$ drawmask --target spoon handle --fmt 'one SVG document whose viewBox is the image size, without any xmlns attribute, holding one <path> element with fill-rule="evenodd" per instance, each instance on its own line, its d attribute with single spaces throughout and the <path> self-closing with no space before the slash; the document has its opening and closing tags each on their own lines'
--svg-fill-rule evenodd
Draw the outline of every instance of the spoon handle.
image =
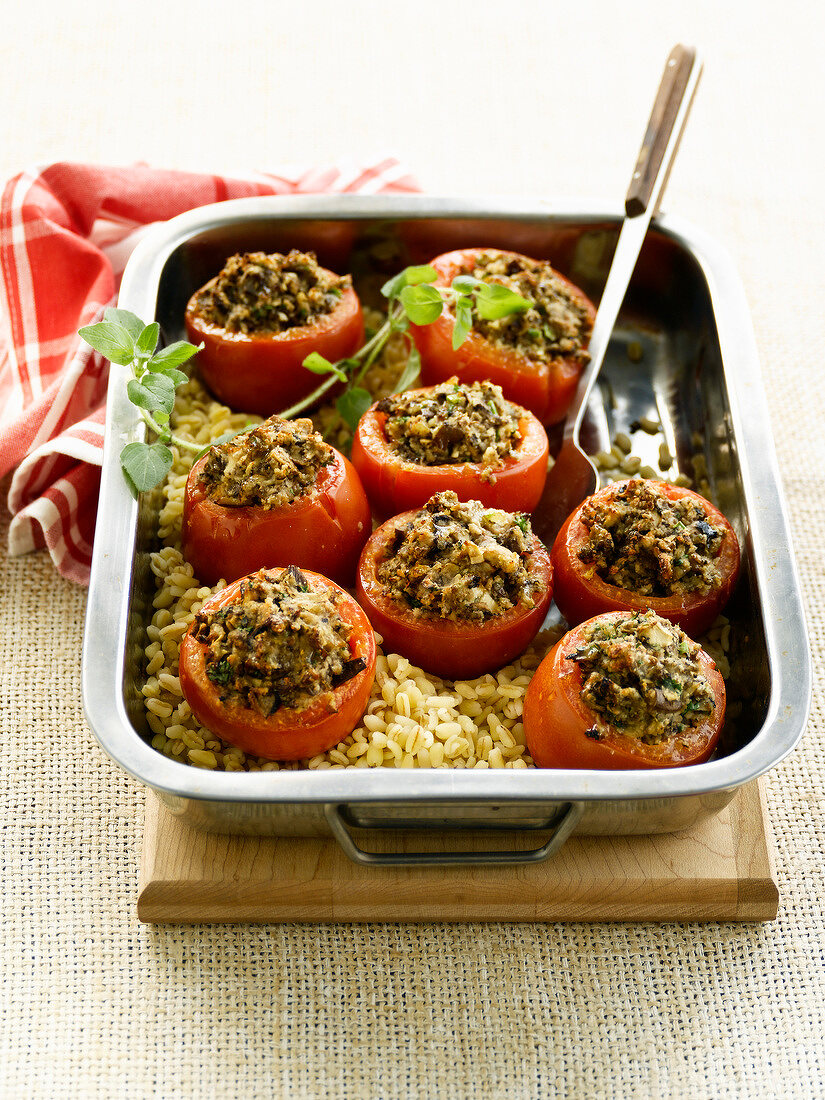
<svg viewBox="0 0 825 1100">
<path fill-rule="evenodd" d="M 638 216 L 651 207 L 651 218 L 656 215 L 664 191 L 701 73 L 702 64 L 695 48 L 679 44 L 675 46 L 668 57 L 625 201 L 626 214 L 630 217 Z"/>
<path fill-rule="evenodd" d="M 577 440 L 589 395 L 600 369 L 614 325 L 623 301 L 651 220 L 658 209 L 679 144 L 702 70 L 702 62 L 695 48 L 678 45 L 671 52 L 667 61 L 626 199 L 626 213 L 599 306 L 589 344 L 590 359 L 581 376 L 565 422 L 564 438 Z"/>
</svg>

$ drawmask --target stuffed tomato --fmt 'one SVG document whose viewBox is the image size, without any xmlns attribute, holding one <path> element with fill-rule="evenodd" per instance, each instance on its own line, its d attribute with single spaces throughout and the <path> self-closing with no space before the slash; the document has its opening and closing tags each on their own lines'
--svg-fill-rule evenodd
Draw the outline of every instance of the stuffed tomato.
<svg viewBox="0 0 825 1100">
<path fill-rule="evenodd" d="M 461 502 L 453 492 L 435 494 L 422 509 L 401 514 L 386 522 L 373 533 L 362 552 L 357 579 L 357 596 L 376 630 L 383 636 L 385 646 L 437 675 L 453 678 L 474 677 L 503 666 L 523 651 L 540 628 L 552 596 L 552 571 L 548 553 L 532 532 L 527 517 L 487 508 L 477 501 Z"/>
<path fill-rule="evenodd" d="M 447 302 L 439 318 L 430 324 L 410 328 L 422 359 L 421 381 L 429 385 L 442 382 L 455 374 L 463 383 L 487 379 L 500 386 L 506 398 L 530 410 L 545 425 L 563 420 L 587 357 L 587 349 L 596 309 L 583 292 L 544 261 L 497 249 L 471 248 L 443 254 L 430 263 L 439 276 L 435 286 L 450 287 L 455 277 L 463 275 L 508 288 L 530 303 L 531 308 L 491 320 L 475 317 L 467 338 L 454 350 L 455 313 Z"/>
<path fill-rule="evenodd" d="M 323 441 L 308 419 L 289 421 L 275 417 L 212 448 L 192 467 L 186 485 L 182 526 L 182 549 L 200 581 L 211 585 L 221 578 L 231 581 L 263 567 L 292 563 L 322 573 L 345 585 L 352 585 L 360 551 L 372 527 L 369 503 L 356 471 L 345 457 Z"/>
<path fill-rule="evenodd" d="M 557 643 L 536 671 L 525 695 L 523 719 L 528 750 L 538 767 L 614 770 L 668 768 L 705 762 L 714 752 L 725 720 L 725 683 L 711 658 L 677 626 L 651 612 L 618 612 L 599 615 L 574 628 Z"/>
<path fill-rule="evenodd" d="M 179 673 L 182 692 L 200 724 L 249 754 L 273 760 L 301 760 L 328 750 L 354 730 L 367 705 L 374 678 L 376 658 L 374 633 L 363 611 L 349 595 L 324 576 L 291 565 L 284 569 L 261 570 L 230 585 L 205 602 L 181 644 Z"/>
<path fill-rule="evenodd" d="M 376 403 L 359 421 L 352 447 L 352 460 L 374 509 L 384 517 L 422 506 L 436 491 L 454 491 L 461 500 L 479 499 L 485 506 L 531 513 L 541 496 L 547 472 L 548 442 L 543 427 L 529 411 L 504 400 L 500 387 L 489 382 L 461 383 L 453 378 L 442 385 L 395 394 Z"/>
<path fill-rule="evenodd" d="M 304 359 L 314 351 L 333 362 L 351 355 L 363 342 L 364 326 L 360 303 L 348 276 L 339 276 L 318 265 L 313 254 L 293 251 L 288 254 L 249 253 L 230 257 L 221 272 L 191 296 L 185 313 L 187 336 L 193 343 L 205 345 L 196 360 L 203 381 L 213 394 L 230 407 L 266 416 L 286 409 L 309 395 L 319 383 L 316 375 L 302 367 Z"/>
<path fill-rule="evenodd" d="M 740 572 L 740 552 L 737 537 L 723 514 L 696 492 L 660 481 L 632 479 L 607 486 L 580 504 L 561 528 L 552 548 L 556 603 L 570 626 L 606 611 L 652 609 L 696 637 L 708 629 L 728 601 Z"/>
</svg>

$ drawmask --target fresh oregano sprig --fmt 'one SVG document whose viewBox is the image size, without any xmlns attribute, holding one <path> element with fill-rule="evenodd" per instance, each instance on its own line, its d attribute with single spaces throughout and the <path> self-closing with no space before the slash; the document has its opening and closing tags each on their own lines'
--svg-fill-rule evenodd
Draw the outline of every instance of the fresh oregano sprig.
<svg viewBox="0 0 825 1100">
<path fill-rule="evenodd" d="M 345 382 L 348 386 L 335 402 L 338 412 L 353 432 L 359 419 L 372 403 L 372 395 L 360 383 L 394 332 L 404 333 L 408 347 L 407 364 L 393 392 L 402 392 L 414 382 L 420 371 L 420 355 L 408 331 L 410 323 L 420 326 L 432 324 L 441 316 L 445 306 L 454 306 L 456 317 L 452 340 L 454 351 L 465 341 L 476 317 L 487 320 L 496 320 L 530 308 L 530 302 L 504 286 L 487 283 L 469 275 L 457 275 L 449 287 L 434 286 L 439 273 L 428 264 L 408 267 L 386 282 L 381 289 L 388 302 L 387 319 L 368 341 L 350 357 L 332 363 L 315 351 L 304 359 L 303 366 L 314 373 L 330 375 L 312 393 L 280 414 L 284 419 L 296 416 L 314 404 L 339 382 Z"/>
<path fill-rule="evenodd" d="M 177 387 L 189 378 L 179 368 L 202 348 L 185 341 L 178 341 L 156 351 L 160 331 L 157 321 L 146 325 L 134 314 L 125 310 L 110 308 L 105 311 L 103 322 L 79 329 L 79 334 L 89 345 L 113 363 L 130 368 L 132 376 L 127 383 L 127 393 L 130 400 L 140 411 L 142 419 L 157 438 L 153 443 L 135 442 L 126 445 L 120 454 L 121 465 L 129 485 L 136 491 L 146 491 L 159 484 L 172 466 L 173 456 L 170 445 L 196 453 L 202 452 L 202 446 L 173 434 L 169 425 Z"/>
<path fill-rule="evenodd" d="M 439 275 L 429 264 L 408 267 L 385 283 L 381 293 L 389 300 L 386 320 L 354 355 L 332 363 L 315 351 L 304 358 L 303 367 L 314 373 L 328 376 L 311 394 L 279 414 L 286 419 L 305 411 L 341 381 L 347 386 L 335 401 L 338 412 L 352 431 L 374 398 L 360 383 L 394 332 L 404 333 L 408 347 L 407 363 L 394 389 L 397 393 L 410 387 L 420 372 L 420 356 L 408 330 L 411 323 L 421 326 L 431 324 L 442 314 L 445 304 L 455 306 L 456 320 L 452 341 L 454 350 L 464 342 L 476 316 L 491 321 L 530 308 L 530 302 L 507 288 L 465 275 L 455 276 L 450 287 L 433 286 Z M 135 442 L 126 445 L 120 455 L 121 465 L 129 485 L 137 492 L 152 489 L 162 481 L 174 462 L 170 444 L 199 456 L 206 450 L 200 445 L 171 433 L 170 422 L 176 390 L 189 376 L 177 369 L 203 348 L 181 340 L 156 351 L 160 332 L 157 321 L 147 325 L 130 311 L 108 308 L 101 323 L 81 328 L 78 333 L 89 345 L 113 363 L 131 368 L 132 376 L 127 383 L 127 395 L 156 439 L 153 443 Z"/>
</svg>

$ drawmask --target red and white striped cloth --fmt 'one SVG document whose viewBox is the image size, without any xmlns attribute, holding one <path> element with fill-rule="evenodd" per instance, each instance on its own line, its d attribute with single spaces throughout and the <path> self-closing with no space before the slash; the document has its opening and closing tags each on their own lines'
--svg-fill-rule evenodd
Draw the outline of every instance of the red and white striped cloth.
<svg viewBox="0 0 825 1100">
<path fill-rule="evenodd" d="M 8 547 L 13 556 L 46 546 L 59 572 L 73 581 L 88 584 L 102 454 L 108 364 L 75 335 L 79 327 L 101 320 L 105 308 L 115 304 L 121 276 L 131 251 L 150 225 L 204 204 L 247 196 L 310 193 L 383 193 L 416 191 L 418 186 L 394 159 L 387 159 L 366 168 L 329 167 L 236 179 L 135 166 L 125 168 L 59 163 L 14 177 L 5 185 L 0 202 L 0 260 L 3 278 L 0 305 L 0 478 L 15 467 L 7 502 L 12 515 Z"/>
</svg>

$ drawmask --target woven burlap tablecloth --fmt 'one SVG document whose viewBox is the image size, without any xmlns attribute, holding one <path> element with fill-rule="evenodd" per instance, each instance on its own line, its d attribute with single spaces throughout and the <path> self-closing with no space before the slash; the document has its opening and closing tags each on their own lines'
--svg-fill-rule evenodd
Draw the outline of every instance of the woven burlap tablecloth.
<svg viewBox="0 0 825 1100">
<path fill-rule="evenodd" d="M 0 767 L 2 771 L 3 1016 L 0 1028 L 0 1093 L 4 1098 L 73 1096 L 546 1097 L 823 1096 L 825 987 L 822 851 L 825 705 L 821 681 L 825 626 L 823 471 L 825 463 L 823 216 L 819 189 L 825 175 L 818 117 L 823 98 L 816 52 L 824 24 L 795 1 L 782 6 L 782 31 L 757 28 L 754 6 L 697 4 L 697 28 L 672 27 L 652 1 L 635 13 L 649 19 L 644 77 L 628 71 L 625 58 L 643 54 L 621 6 L 599 5 L 597 25 L 586 6 L 560 34 L 569 47 L 600 25 L 605 32 L 593 49 L 605 88 L 624 78 L 633 121 L 644 117 L 666 49 L 683 34 L 705 44 L 708 66 L 667 204 L 717 236 L 732 251 L 751 305 L 809 620 L 817 681 L 811 720 L 802 746 L 767 779 L 781 899 L 779 918 L 771 924 L 233 926 L 153 927 L 138 925 L 135 907 L 145 791 L 104 756 L 84 721 L 78 688 L 85 591 L 59 578 L 44 553 L 10 561 L 0 549 Z M 619 141 L 613 126 L 599 128 L 600 181 L 593 187 L 593 159 L 561 112 L 553 119 L 576 157 L 538 154 L 540 172 L 529 174 L 521 140 L 508 138 L 507 113 L 494 103 L 489 108 L 506 152 L 479 182 L 468 155 L 484 122 L 468 110 L 449 138 L 404 116 L 410 139 L 397 145 L 431 190 L 476 189 L 620 195 L 639 136 Z M 546 65 L 574 88 L 578 66 L 552 36 L 544 5 L 530 8 L 541 34 L 527 22 L 499 41 L 490 4 L 473 15 L 495 48 L 497 64 L 537 82 Z M 122 160 L 158 151 L 107 125 L 104 105 L 76 130 L 86 141 L 73 155 Z M 167 164 L 173 160 L 169 105 L 185 119 L 191 73 L 186 68 L 146 88 L 146 103 L 165 106 L 156 116 Z M 72 27 L 66 19 L 36 28 L 73 101 L 81 102 L 80 78 L 66 56 Z M 27 157 L 69 148 L 56 106 L 42 97 L 43 139 L 38 146 L 25 111 L 16 136 Z M 407 17 L 401 34 L 434 81 L 432 97 L 448 88 L 435 51 L 425 49 L 427 33 Z M 262 50 L 249 32 L 227 42 L 225 63 L 238 71 L 240 50 Z M 320 118 L 322 139 L 355 124 L 343 112 Z M 334 64 L 339 38 L 328 27 L 314 47 Z M 181 123 L 181 167 L 203 165 Z M 309 141 L 288 117 L 284 124 L 300 155 L 313 155 Z M 28 4 L 15 12 L 12 32 L 35 31 Z M 95 5 L 102 28 L 126 41 L 109 9 Z M 157 76 L 150 32 L 137 32 L 144 59 Z M 108 54 L 99 53 L 89 79 L 114 75 Z M 598 129 L 597 101 L 580 80 L 584 107 Z M 376 47 L 384 30 L 377 25 L 352 48 Z M 268 79 L 247 65 L 244 77 L 261 89 Z M 242 152 L 229 131 L 228 163 Z M 476 74 L 483 51 L 476 41 L 471 53 Z M 11 81 L 2 88 L 7 105 L 14 104 Z M 454 142 L 457 154 L 451 163 L 441 153 Z"/>
</svg>

